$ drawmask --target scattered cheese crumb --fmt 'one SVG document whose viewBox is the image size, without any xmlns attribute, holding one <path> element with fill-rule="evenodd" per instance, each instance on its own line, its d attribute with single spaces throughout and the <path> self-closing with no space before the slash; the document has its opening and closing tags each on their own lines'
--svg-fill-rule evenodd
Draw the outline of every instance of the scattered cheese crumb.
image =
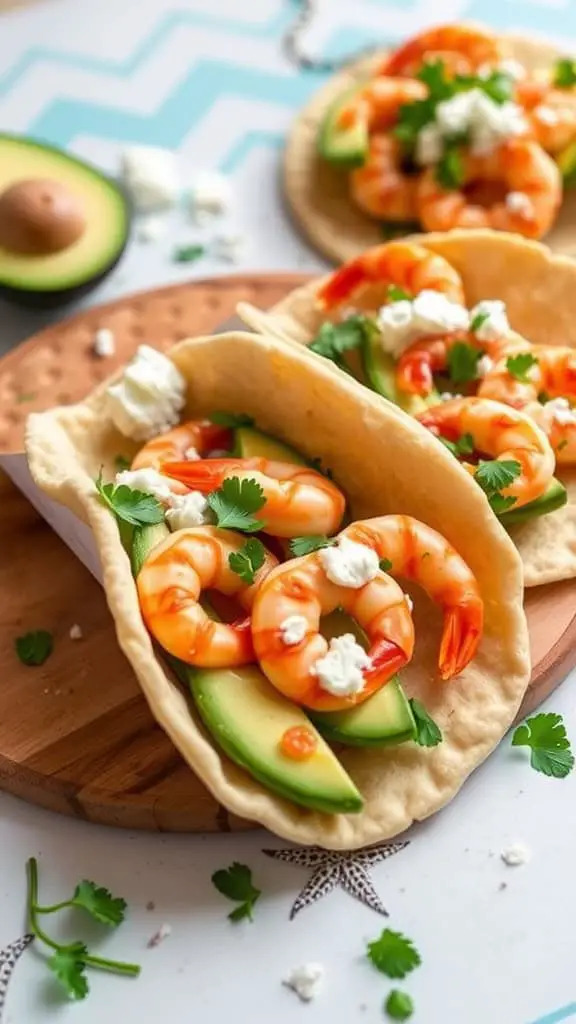
<svg viewBox="0 0 576 1024">
<path fill-rule="evenodd" d="M 521 843 L 516 843 L 503 850 L 501 854 L 501 858 L 507 866 L 520 866 L 530 861 L 531 855 L 529 849 Z"/>
<path fill-rule="evenodd" d="M 216 172 L 206 172 L 198 175 L 191 188 L 191 211 L 197 223 L 204 224 L 213 218 L 223 215 L 230 206 L 232 196 L 230 182 L 226 177 Z"/>
<path fill-rule="evenodd" d="M 348 696 L 361 692 L 365 687 L 364 671 L 371 666 L 371 660 L 362 646 L 358 644 L 353 634 L 344 634 L 330 639 L 327 652 L 311 666 L 310 672 L 318 678 L 319 686 L 327 692 L 337 696 Z"/>
<path fill-rule="evenodd" d="M 553 126 L 557 125 L 559 121 L 559 117 L 556 111 L 552 108 L 543 104 L 536 107 L 533 112 L 534 116 L 543 124 L 549 126 Z"/>
<path fill-rule="evenodd" d="M 173 152 L 162 148 L 149 146 L 131 146 L 125 148 L 121 155 L 121 176 L 132 197 L 136 210 L 145 212 L 174 206 L 179 197 L 180 188 L 177 159 Z"/>
<path fill-rule="evenodd" d="M 303 1002 L 309 1002 L 315 998 L 319 993 L 323 985 L 324 975 L 324 969 L 321 964 L 313 963 L 308 963 L 298 968 L 294 969 L 288 977 L 282 982 L 285 986 L 293 990 Z"/>
<path fill-rule="evenodd" d="M 166 234 L 167 228 L 166 222 L 162 219 L 158 217 L 147 217 L 138 225 L 137 234 L 138 241 L 144 243 L 155 243 Z"/>
<path fill-rule="evenodd" d="M 163 923 L 155 934 L 148 940 L 148 948 L 153 948 L 158 946 L 168 938 L 172 931 L 171 924 Z"/>
<path fill-rule="evenodd" d="M 75 624 L 70 628 L 69 635 L 71 640 L 75 641 L 79 640 L 83 638 L 83 633 L 81 628 L 79 624 Z"/>
<path fill-rule="evenodd" d="M 306 634 L 308 625 L 304 616 L 295 614 L 288 617 L 280 623 L 279 627 L 283 643 L 288 646 L 298 645 L 303 639 Z"/>
<path fill-rule="evenodd" d="M 215 238 L 211 247 L 211 253 L 215 258 L 226 262 L 233 263 L 239 262 L 245 245 L 245 241 L 243 237 L 239 235 L 222 235 Z"/>
<path fill-rule="evenodd" d="M 335 584 L 356 589 L 362 587 L 377 575 L 379 567 L 379 561 L 377 553 L 367 546 L 352 541 L 344 535 L 339 539 L 338 543 L 322 549 L 318 552 L 319 559 L 328 579 Z"/>
<path fill-rule="evenodd" d="M 484 377 L 492 368 L 494 364 L 494 360 L 487 355 L 483 355 L 478 361 L 477 366 L 477 373 L 478 377 Z"/>
<path fill-rule="evenodd" d="M 115 337 L 112 331 L 108 328 L 101 328 L 96 331 L 93 342 L 93 350 L 95 355 L 100 358 L 107 358 L 113 356 L 116 350 L 115 341 Z"/>
<path fill-rule="evenodd" d="M 505 204 L 508 210 L 512 213 L 524 218 L 531 218 L 534 214 L 534 207 L 532 201 L 528 195 L 520 191 L 513 191 L 506 194 Z"/>
<path fill-rule="evenodd" d="M 171 495 L 170 506 L 166 512 L 166 520 L 171 531 L 175 531 L 188 528 L 193 528 L 214 521 L 206 497 L 199 491 L 190 491 L 183 495 Z"/>
</svg>

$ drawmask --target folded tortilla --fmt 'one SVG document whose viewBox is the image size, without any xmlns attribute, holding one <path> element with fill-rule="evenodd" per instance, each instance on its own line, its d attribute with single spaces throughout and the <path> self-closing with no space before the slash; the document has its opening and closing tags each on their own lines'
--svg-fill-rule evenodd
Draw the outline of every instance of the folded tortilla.
<svg viewBox="0 0 576 1024">
<path fill-rule="evenodd" d="M 576 346 L 576 262 L 566 257 L 553 254 L 542 244 L 526 240 L 516 235 L 479 230 L 410 236 L 409 240 L 440 254 L 458 270 L 463 280 L 467 306 L 471 307 L 482 299 L 500 299 L 506 302 L 512 328 L 535 344 L 567 345 Z M 556 474 L 568 489 L 568 503 L 556 511 L 523 524 L 510 527 L 510 534 L 520 553 L 523 562 L 525 587 L 530 587 L 576 577 L 576 469 L 558 467 Z M 238 305 L 238 314 L 252 328 L 273 334 L 282 339 L 306 344 L 311 341 L 326 316 L 316 307 L 315 296 L 321 280 L 317 279 L 293 291 L 266 314 L 245 303 Z M 358 304 L 373 310 L 382 298 L 376 289 L 365 292 Z"/>
<path fill-rule="evenodd" d="M 476 658 L 458 678 L 445 684 L 436 677 L 441 615 L 420 592 L 415 590 L 416 658 L 401 677 L 409 694 L 420 697 L 444 732 L 444 742 L 429 750 L 412 743 L 389 750 L 346 749 L 338 755 L 365 798 L 365 810 L 360 815 L 328 815 L 306 810 L 273 794 L 223 755 L 206 733 L 188 699 L 158 659 L 142 619 L 128 557 L 121 545 L 116 522 L 95 494 L 94 479 L 102 464 L 109 479 L 113 476 L 115 453 L 126 450 L 126 441 L 105 419 L 102 387 L 82 403 L 29 416 L 25 445 L 32 476 L 46 493 L 78 514 L 93 529 L 102 564 L 106 594 L 121 648 L 132 665 L 153 715 L 215 798 L 233 812 L 296 842 L 349 850 L 390 837 L 441 808 L 457 791 L 470 772 L 490 753 L 513 721 L 530 678 L 529 639 L 522 603 L 522 568 L 516 549 L 489 510 L 479 489 L 422 426 L 298 346 L 242 332 L 183 341 L 168 353 L 188 381 L 187 416 L 199 417 L 217 409 L 249 413 L 261 429 L 275 435 L 310 457 L 319 456 L 349 496 L 354 519 L 392 512 L 414 515 L 443 533 L 461 553 L 476 575 L 485 604 L 485 632 Z"/>
<path fill-rule="evenodd" d="M 331 78 L 311 99 L 298 115 L 291 128 L 284 152 L 283 165 L 283 186 L 288 205 L 295 221 L 314 246 L 335 263 L 345 261 L 383 240 L 381 224 L 361 211 L 350 199 L 348 173 L 321 159 L 317 151 L 318 129 L 328 108 L 341 94 L 370 77 L 387 54 L 384 50 L 375 55 L 359 60 Z M 505 35 L 501 37 L 510 57 L 519 61 L 530 70 L 550 68 L 562 54 L 557 49 L 544 41 Z M 559 215 L 546 240 L 553 250 L 569 255 L 576 255 L 576 188 L 565 190 Z"/>
</svg>

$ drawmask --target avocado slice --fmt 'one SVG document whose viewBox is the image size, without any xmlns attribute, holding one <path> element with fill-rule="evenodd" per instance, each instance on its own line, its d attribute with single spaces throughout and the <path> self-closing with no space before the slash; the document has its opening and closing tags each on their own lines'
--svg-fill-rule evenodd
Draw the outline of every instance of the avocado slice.
<svg viewBox="0 0 576 1024">
<path fill-rule="evenodd" d="M 273 437 L 266 434 L 252 427 L 237 427 L 235 433 L 234 454 L 241 458 L 261 457 L 269 460 L 299 465 L 307 465 L 306 460 L 294 449 Z"/>
<path fill-rule="evenodd" d="M 117 264 L 129 240 L 131 217 L 130 204 L 121 188 L 96 168 L 48 144 L 11 134 L 0 134 L 0 207 L 4 210 L 0 228 L 0 295 L 21 305 L 45 308 L 55 307 L 75 300 L 95 287 Z M 14 217 L 21 226 L 24 211 L 25 226 L 37 240 L 37 249 L 31 252 L 29 244 L 16 241 L 13 230 Z M 67 232 L 71 209 L 79 216 L 78 232 Z M 42 209 L 50 209 L 51 203 L 59 214 L 50 213 L 47 220 L 42 218 Z M 30 229 L 30 199 L 35 210 L 34 223 Z M 7 232 L 7 212 L 12 227 L 9 238 Z M 50 194 L 57 189 L 58 202 Z M 38 217 L 42 219 L 41 232 L 38 226 Z"/>
<path fill-rule="evenodd" d="M 398 744 L 414 739 L 416 734 L 416 726 L 409 702 L 396 675 L 370 698 L 358 706 L 345 711 L 317 713 L 309 711 L 310 717 L 321 733 L 330 741 L 355 746 L 367 746 L 378 747 Z"/>
<path fill-rule="evenodd" d="M 371 388 L 378 393 L 401 408 L 409 414 L 415 416 L 429 406 L 437 404 L 440 400 L 437 391 L 433 390 L 425 399 L 417 395 L 406 394 L 398 391 L 395 382 L 395 362 L 392 356 L 384 351 L 377 336 L 371 336 L 371 332 L 366 332 L 361 345 L 361 353 L 364 372 Z"/>
<path fill-rule="evenodd" d="M 325 160 L 344 169 L 350 169 L 361 166 L 365 163 L 368 152 L 369 138 L 367 123 L 360 120 L 348 127 L 343 127 L 338 124 L 339 117 L 345 105 L 357 95 L 362 87 L 357 85 L 351 89 L 347 90 L 336 99 L 327 110 L 319 129 L 317 145 L 320 156 Z"/>
<path fill-rule="evenodd" d="M 330 748 L 315 729 L 301 708 L 289 701 L 274 689 L 257 666 L 245 666 L 234 669 L 195 669 L 165 654 L 166 659 L 182 683 L 189 688 L 196 707 L 207 729 L 228 756 L 269 789 L 298 804 L 326 813 L 359 813 L 363 808 L 363 800 L 358 790 Z M 278 743 L 286 729 L 304 725 L 316 734 L 317 748 L 311 758 L 298 762 L 283 756 Z M 146 556 L 169 532 L 163 524 L 142 527 L 135 531 L 132 558 L 133 573 L 137 574 Z"/>
<path fill-rule="evenodd" d="M 498 516 L 501 523 L 506 527 L 517 524 L 523 523 L 533 518 L 549 514 L 565 505 L 568 499 L 566 489 L 558 479 L 553 478 L 546 491 L 536 499 L 516 509 L 512 508 Z"/>
<path fill-rule="evenodd" d="M 572 186 L 576 185 L 576 142 L 572 142 L 556 156 L 556 161 L 562 175 L 564 186 Z"/>
</svg>

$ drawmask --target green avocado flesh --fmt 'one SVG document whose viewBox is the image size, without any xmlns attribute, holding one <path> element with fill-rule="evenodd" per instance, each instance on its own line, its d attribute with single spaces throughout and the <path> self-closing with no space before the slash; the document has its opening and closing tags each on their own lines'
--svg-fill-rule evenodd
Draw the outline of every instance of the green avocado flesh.
<svg viewBox="0 0 576 1024">
<path fill-rule="evenodd" d="M 124 248 L 129 234 L 130 216 L 128 204 L 121 190 L 110 180 L 96 169 L 60 150 L 25 138 L 0 134 L 0 195 L 12 186 L 24 181 L 39 180 L 52 180 L 65 187 L 76 197 L 82 207 L 86 222 L 84 230 L 79 239 L 63 250 L 40 256 L 12 252 L 0 247 L 0 286 L 31 292 L 58 292 L 77 288 L 100 277 L 116 263 Z"/>
<path fill-rule="evenodd" d="M 240 427 L 235 429 L 235 437 L 234 454 L 241 458 L 261 457 L 270 460 L 299 465 L 307 465 L 306 460 L 292 448 L 280 441 L 252 427 Z"/>
<path fill-rule="evenodd" d="M 311 718 L 318 729 L 329 741 L 355 746 L 379 746 L 396 745 L 414 739 L 416 734 L 416 726 L 408 700 L 397 677 L 393 677 L 390 681 L 378 690 L 371 698 L 356 707 L 346 711 L 319 713 L 309 712 Z"/>
<path fill-rule="evenodd" d="M 321 157 L 327 161 L 346 169 L 362 166 L 367 158 L 369 139 L 367 124 L 358 119 L 350 128 L 341 128 L 337 123 L 343 107 L 358 93 L 360 87 L 356 86 L 338 97 L 334 103 L 329 107 L 319 128 L 318 141 L 318 150 Z"/>
<path fill-rule="evenodd" d="M 502 513 L 498 518 L 504 526 L 519 524 L 539 516 L 547 515 L 567 504 L 567 493 L 563 484 L 554 477 L 547 490 L 538 498 L 516 510 L 512 507 L 509 511 Z"/>
<path fill-rule="evenodd" d="M 569 144 L 566 148 L 557 155 L 556 160 L 562 176 L 565 185 L 576 185 L 576 141 Z"/>
<path fill-rule="evenodd" d="M 411 415 L 415 416 L 426 408 L 439 402 L 439 396 L 435 389 L 426 399 L 416 395 L 403 394 L 397 390 L 395 382 L 395 361 L 391 355 L 383 351 L 378 338 L 364 336 L 361 349 L 363 369 L 367 379 L 372 389 L 398 406 Z"/>
</svg>

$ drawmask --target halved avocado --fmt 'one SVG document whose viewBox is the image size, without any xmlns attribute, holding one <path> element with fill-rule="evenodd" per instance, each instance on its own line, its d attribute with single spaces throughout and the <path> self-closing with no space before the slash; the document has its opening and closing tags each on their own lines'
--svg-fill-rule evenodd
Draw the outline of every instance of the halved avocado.
<svg viewBox="0 0 576 1024">
<path fill-rule="evenodd" d="M 427 398 L 400 392 L 396 389 L 395 376 L 395 362 L 392 356 L 384 351 L 377 337 L 372 337 L 367 333 L 362 340 L 361 351 L 364 372 L 372 389 L 398 406 L 409 414 L 414 416 L 428 407 L 437 404 L 440 400 L 435 388 Z"/>
<path fill-rule="evenodd" d="M 300 465 L 307 465 L 306 460 L 294 449 L 279 440 L 252 427 L 240 427 L 235 430 L 234 454 L 242 458 L 261 457 L 269 460 Z"/>
<path fill-rule="evenodd" d="M 115 267 L 122 255 L 129 239 L 131 216 L 129 201 L 120 187 L 94 167 L 52 146 L 23 137 L 0 133 L 0 295 L 20 305 L 43 308 L 55 307 L 75 300 L 92 289 Z"/>
<path fill-rule="evenodd" d="M 568 499 L 566 489 L 559 480 L 553 478 L 546 491 L 538 498 L 522 506 L 516 510 L 512 507 L 509 511 L 503 513 L 498 517 L 501 523 L 506 527 L 511 525 L 523 523 L 533 518 L 549 514 L 565 505 Z"/>
<path fill-rule="evenodd" d="M 320 156 L 327 161 L 344 169 L 349 169 L 364 165 L 368 153 L 369 139 L 368 127 L 366 122 L 358 119 L 348 127 L 342 127 L 338 123 L 342 110 L 359 91 L 361 87 L 355 86 L 338 97 L 328 109 L 320 126 L 317 145 Z"/>
<path fill-rule="evenodd" d="M 564 185 L 569 187 L 576 185 L 576 142 L 572 142 L 556 156 L 556 161 L 562 175 Z"/>
</svg>

